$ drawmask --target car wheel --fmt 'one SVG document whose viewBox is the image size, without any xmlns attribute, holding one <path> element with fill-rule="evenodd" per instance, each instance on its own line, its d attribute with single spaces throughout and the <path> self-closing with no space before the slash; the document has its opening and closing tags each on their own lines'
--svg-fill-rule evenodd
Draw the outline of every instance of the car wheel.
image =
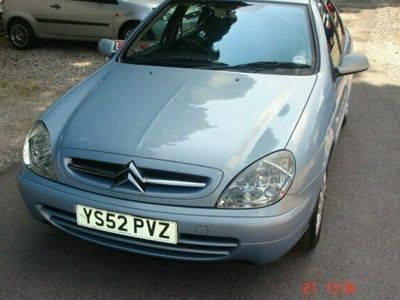
<svg viewBox="0 0 400 300">
<path fill-rule="evenodd" d="M 139 24 L 141 22 L 136 21 L 132 21 L 124 25 L 120 31 L 119 38 L 119 39 L 123 40 L 127 40 L 133 34 L 135 29 Z"/>
<path fill-rule="evenodd" d="M 319 198 L 315 208 L 312 216 L 309 222 L 308 227 L 306 231 L 298 242 L 297 247 L 300 250 L 305 252 L 310 251 L 314 249 L 318 243 L 320 238 L 322 224 L 324 209 L 326 196 L 327 180 L 327 175 L 325 171 L 319 194 Z"/>
<path fill-rule="evenodd" d="M 37 39 L 31 27 L 26 21 L 20 20 L 14 20 L 9 24 L 8 28 L 8 32 L 9 38 L 13 46 L 17 49 L 24 50 L 22 49 L 27 49 L 32 47 L 36 44 L 37 40 Z"/>
</svg>

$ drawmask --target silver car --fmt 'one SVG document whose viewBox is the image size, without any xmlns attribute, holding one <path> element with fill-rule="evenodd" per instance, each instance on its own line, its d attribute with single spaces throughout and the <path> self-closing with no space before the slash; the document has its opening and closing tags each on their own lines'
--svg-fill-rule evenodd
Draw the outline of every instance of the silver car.
<svg viewBox="0 0 400 300">
<path fill-rule="evenodd" d="M 243 260 L 259 263 L 271 262 L 281 257 L 294 247 L 310 252 L 319 242 L 326 194 L 328 163 L 348 112 L 352 74 L 366 70 L 369 62 L 364 55 L 351 54 L 352 44 L 350 36 L 333 4 L 325 0 L 211 1 L 192 0 L 188 1 L 167 1 L 140 25 L 123 47 L 115 54 L 113 40 L 101 40 L 99 50 L 111 58 L 107 64 L 56 102 L 33 127 L 25 141 L 22 166 L 18 176 L 19 188 L 26 205 L 35 217 L 79 238 L 121 250 L 167 258 L 196 261 Z"/>
<path fill-rule="evenodd" d="M 29 48 L 35 45 L 37 39 L 55 39 L 97 41 L 102 38 L 119 39 L 125 39 L 131 34 L 133 29 L 155 8 L 163 1 L 161 0 L 81 0 L 77 1 L 67 0 L 6 0 L 3 5 L 4 7 L 3 22 L 8 32 L 12 45 L 18 49 L 24 49 Z"/>
</svg>

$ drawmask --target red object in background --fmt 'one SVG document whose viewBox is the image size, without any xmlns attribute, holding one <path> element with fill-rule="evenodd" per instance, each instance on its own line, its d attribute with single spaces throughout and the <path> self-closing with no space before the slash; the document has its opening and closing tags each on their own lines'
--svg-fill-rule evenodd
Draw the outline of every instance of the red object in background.
<svg viewBox="0 0 400 300">
<path fill-rule="evenodd" d="M 115 47 L 115 51 L 117 51 L 122 48 L 125 42 L 125 40 L 115 40 L 114 43 Z"/>
<path fill-rule="evenodd" d="M 330 295 L 332 297 L 338 297 L 341 293 L 341 284 L 338 282 L 327 282 L 325 286 L 325 289 L 328 295 Z"/>
<path fill-rule="evenodd" d="M 332 281 L 333 282 L 327 282 L 325 286 L 326 293 L 330 296 L 335 298 L 338 297 L 355 296 L 356 292 L 356 288 L 354 283 L 349 281 L 340 282 L 336 282 Z"/>
<path fill-rule="evenodd" d="M 330 281 L 325 283 L 325 293 L 331 298 L 337 298 L 352 297 L 356 295 L 356 287 L 354 283 L 350 281 Z M 304 283 L 302 293 L 304 298 L 316 298 L 318 295 L 318 287 L 316 282 L 310 281 Z"/>
<path fill-rule="evenodd" d="M 331 13 L 333 13 L 334 12 L 334 8 L 332 3 L 329 1 L 328 1 L 326 5 L 327 10 Z"/>
<path fill-rule="evenodd" d="M 303 296 L 315 296 L 317 293 L 317 284 L 314 282 L 305 282 L 303 286 Z"/>
<path fill-rule="evenodd" d="M 354 296 L 356 293 L 356 287 L 354 283 L 352 282 L 345 281 L 344 283 L 343 281 L 342 292 L 343 296 Z"/>
</svg>

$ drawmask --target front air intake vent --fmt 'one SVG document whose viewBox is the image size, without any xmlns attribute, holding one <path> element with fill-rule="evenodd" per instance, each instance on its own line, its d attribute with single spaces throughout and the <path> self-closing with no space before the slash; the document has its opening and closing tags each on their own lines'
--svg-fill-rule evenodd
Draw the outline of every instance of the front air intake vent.
<svg viewBox="0 0 400 300">
<path fill-rule="evenodd" d="M 76 214 L 66 211 L 47 206 L 39 206 L 41 212 L 47 219 L 51 223 L 62 230 L 83 239 L 103 245 L 136 253 L 167 257 L 168 258 L 182 259 L 183 258 L 195 261 L 206 261 L 225 258 L 233 253 L 239 245 L 239 241 L 232 238 L 210 236 L 192 235 L 180 233 L 178 239 L 178 244 L 174 245 L 138 239 L 90 229 L 78 226 L 76 219 Z"/>
<path fill-rule="evenodd" d="M 164 192 L 167 190 L 175 192 L 195 192 L 205 188 L 209 180 L 207 177 L 161 170 L 142 168 L 137 167 L 133 161 L 130 162 L 125 165 L 84 159 L 77 158 L 73 158 L 68 161 L 67 167 L 77 175 L 84 176 L 86 180 L 97 180 L 103 184 L 107 184 L 110 189 L 114 189 L 118 191 L 125 190 L 132 190 L 144 194 L 148 191 L 153 192 Z"/>
</svg>

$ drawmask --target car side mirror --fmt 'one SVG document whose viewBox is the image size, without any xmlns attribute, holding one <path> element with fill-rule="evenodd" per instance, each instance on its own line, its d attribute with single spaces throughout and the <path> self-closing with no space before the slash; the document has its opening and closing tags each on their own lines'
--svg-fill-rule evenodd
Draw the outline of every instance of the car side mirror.
<svg viewBox="0 0 400 300">
<path fill-rule="evenodd" d="M 98 49 L 99 53 L 109 58 L 113 56 L 116 52 L 116 46 L 114 41 L 109 39 L 101 39 L 98 44 Z"/>
<path fill-rule="evenodd" d="M 369 66 L 369 62 L 367 57 L 365 55 L 361 54 L 349 54 L 343 56 L 342 62 L 335 70 L 337 77 L 347 75 L 349 75 L 361 72 L 368 70 Z"/>
</svg>

